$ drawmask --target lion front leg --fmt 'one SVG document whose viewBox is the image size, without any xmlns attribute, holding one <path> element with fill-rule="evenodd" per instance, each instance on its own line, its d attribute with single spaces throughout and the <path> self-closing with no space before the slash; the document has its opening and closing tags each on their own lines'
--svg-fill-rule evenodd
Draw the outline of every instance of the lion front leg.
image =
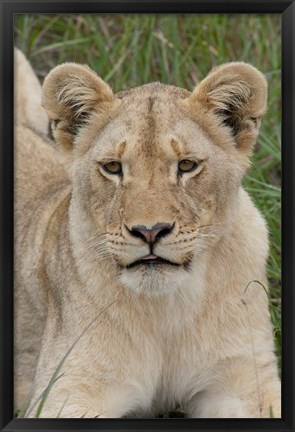
<svg viewBox="0 0 295 432">
<path fill-rule="evenodd" d="M 270 362 L 264 364 L 257 362 L 255 365 L 252 358 L 238 358 L 223 362 L 222 367 L 218 367 L 215 373 L 214 378 L 208 387 L 194 396 L 188 403 L 187 412 L 189 417 L 198 418 L 268 418 L 272 417 L 277 418 L 281 418 L 281 388 L 280 381 L 278 377 L 275 362 L 275 358 Z"/>
<path fill-rule="evenodd" d="M 202 392 L 193 398 L 189 405 L 188 410 L 188 416 L 194 418 L 244 418 L 248 417 L 246 408 L 240 398 L 232 396 L 224 392 L 220 392 L 216 393 L 213 388 Z"/>
<path fill-rule="evenodd" d="M 35 396 L 32 401 L 31 407 L 28 411 L 28 417 L 53 418 L 119 418 L 127 415 L 127 414 L 145 406 L 147 401 L 143 399 L 137 387 L 127 383 L 109 385 L 109 386 L 96 382 L 87 380 L 87 382 L 80 382 L 79 387 L 71 386 L 70 382 L 66 381 L 61 385 L 56 386 L 50 393 L 43 406 L 42 410 L 38 413 L 39 402 L 35 403 L 39 398 Z"/>
</svg>

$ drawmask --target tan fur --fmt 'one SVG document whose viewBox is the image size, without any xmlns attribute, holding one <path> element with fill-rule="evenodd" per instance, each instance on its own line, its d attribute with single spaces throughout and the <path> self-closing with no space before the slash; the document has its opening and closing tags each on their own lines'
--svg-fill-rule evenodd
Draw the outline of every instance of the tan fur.
<svg viewBox="0 0 295 432">
<path fill-rule="evenodd" d="M 15 78 L 14 82 L 15 88 L 14 87 L 15 101 L 15 121 L 19 123 L 23 123 L 39 132 L 47 135 L 49 131 L 49 119 L 47 113 L 41 105 L 41 86 L 36 75 L 26 57 L 19 49 L 15 48 L 14 51 L 14 70 Z"/>
<path fill-rule="evenodd" d="M 266 104 L 266 80 L 254 67 L 241 63 L 230 63 L 215 69 L 192 92 L 159 83 L 154 83 L 114 95 L 108 86 L 87 67 L 75 64 L 64 64 L 52 70 L 45 80 L 43 91 L 43 103 L 53 122 L 53 133 L 62 150 L 60 154 L 44 142 L 40 136 L 21 125 L 17 133 L 16 173 L 16 404 L 22 406 L 32 397 L 28 416 L 34 416 L 38 399 L 67 351 L 72 347 L 61 370 L 62 374 L 53 386 L 41 413 L 41 417 L 90 417 L 153 416 L 170 409 L 179 403 L 190 417 L 269 417 L 271 408 L 274 416 L 280 417 L 280 389 L 266 292 L 260 287 L 253 279 L 267 285 L 265 270 L 268 249 L 267 230 L 263 218 L 241 186 L 241 182 Z M 131 235 L 127 228 L 143 225 L 149 228 L 158 223 L 174 224 L 172 231 L 156 243 L 153 253 L 180 265 L 158 265 L 127 268 L 131 263 L 149 254 L 149 247 L 142 239 Z M 178 162 L 184 158 L 200 161 L 196 171 L 178 176 Z M 123 176 L 108 174 L 101 165 L 110 160 L 122 161 Z"/>
</svg>

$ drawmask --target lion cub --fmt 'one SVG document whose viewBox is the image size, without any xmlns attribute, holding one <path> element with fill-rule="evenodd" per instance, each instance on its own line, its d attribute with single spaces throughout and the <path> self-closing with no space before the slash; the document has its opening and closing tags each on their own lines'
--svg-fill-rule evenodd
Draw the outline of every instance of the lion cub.
<svg viewBox="0 0 295 432">
<path fill-rule="evenodd" d="M 41 417 L 90 417 L 155 416 L 180 404 L 188 417 L 208 418 L 259 417 L 280 416 L 280 387 L 266 293 L 256 281 L 267 285 L 265 269 L 268 250 L 267 230 L 264 220 L 241 185 L 258 132 L 260 120 L 266 109 L 267 87 L 265 77 L 251 65 L 243 63 L 228 63 L 214 69 L 192 92 L 168 85 L 153 83 L 116 94 L 89 67 L 67 62 L 53 69 L 44 81 L 43 103 L 52 123 L 57 150 L 29 127 L 18 124 L 16 136 L 16 286 L 15 383 L 16 403 L 20 408 L 32 399 L 26 416 L 35 416 L 39 402 L 51 379 L 56 376 L 43 408 L 39 413 Z"/>
</svg>

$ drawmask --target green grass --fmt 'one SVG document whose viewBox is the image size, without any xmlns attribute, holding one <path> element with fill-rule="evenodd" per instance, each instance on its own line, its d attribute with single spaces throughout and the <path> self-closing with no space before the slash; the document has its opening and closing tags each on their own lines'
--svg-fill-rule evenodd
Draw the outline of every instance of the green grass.
<svg viewBox="0 0 295 432">
<path fill-rule="evenodd" d="M 64 61 L 72 61 L 89 64 L 101 77 L 109 82 L 114 92 L 153 81 L 158 81 L 192 89 L 198 81 L 205 77 L 212 67 L 227 61 L 243 61 L 251 63 L 266 75 L 269 85 L 269 96 L 268 111 L 263 120 L 256 151 L 252 159 L 253 164 L 243 182 L 267 221 L 270 234 L 270 254 L 268 262 L 268 273 L 270 292 L 270 308 L 275 330 L 275 337 L 278 356 L 280 362 L 281 342 L 281 294 L 280 290 L 281 284 L 281 158 L 281 89 L 280 85 L 281 59 L 280 15 L 232 15 L 226 14 L 198 15 L 130 15 L 111 14 L 113 15 L 17 15 L 15 19 L 15 43 L 27 55 L 39 77 L 41 82 L 51 68 Z"/>
</svg>

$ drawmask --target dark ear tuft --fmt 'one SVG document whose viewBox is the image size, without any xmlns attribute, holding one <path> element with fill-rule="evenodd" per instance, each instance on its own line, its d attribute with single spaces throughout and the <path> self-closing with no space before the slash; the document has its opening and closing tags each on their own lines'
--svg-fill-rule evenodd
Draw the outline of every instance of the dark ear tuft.
<svg viewBox="0 0 295 432">
<path fill-rule="evenodd" d="M 257 136 L 261 118 L 265 112 L 267 99 L 267 83 L 265 77 L 257 69 L 250 65 L 245 63 L 227 63 L 212 70 L 209 74 L 195 89 L 190 97 L 191 105 L 196 107 L 200 106 L 207 111 L 210 111 L 219 117 L 220 124 L 229 128 L 238 148 L 245 153 L 249 154 L 254 145 Z"/>
<path fill-rule="evenodd" d="M 115 99 L 110 87 L 88 67 L 74 63 L 66 63 L 53 69 L 46 78 L 43 85 L 43 104 L 52 122 L 53 133 L 56 140 L 66 149 L 72 149 L 73 141 L 78 132 L 88 121 L 93 111 L 104 111 L 110 109 Z"/>
</svg>

